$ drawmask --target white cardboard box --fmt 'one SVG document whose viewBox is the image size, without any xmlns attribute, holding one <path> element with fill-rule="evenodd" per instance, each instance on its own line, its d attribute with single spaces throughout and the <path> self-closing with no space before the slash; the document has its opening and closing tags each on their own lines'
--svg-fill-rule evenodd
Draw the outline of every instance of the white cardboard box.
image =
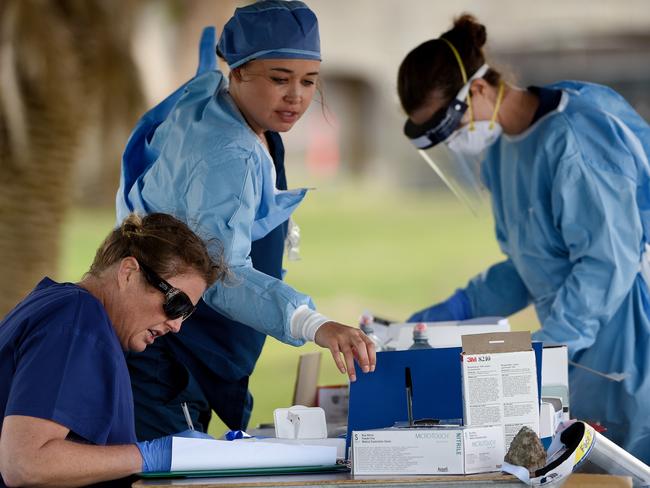
<svg viewBox="0 0 650 488">
<path fill-rule="evenodd" d="M 339 385 L 319 386 L 317 389 L 317 406 L 321 407 L 325 411 L 326 419 L 328 424 L 343 424 L 347 423 L 349 402 L 349 384 Z"/>
<path fill-rule="evenodd" d="M 464 424 L 473 427 L 488 425 L 502 425 L 506 452 L 512 440 L 523 426 L 527 426 L 539 435 L 539 412 L 540 402 L 538 394 L 537 376 L 535 354 L 531 347 L 530 332 L 510 332 L 463 336 L 462 373 Z"/>
<path fill-rule="evenodd" d="M 500 426 L 472 428 L 457 426 L 451 427 L 413 428 L 395 428 L 359 431 L 352 431 L 352 463 L 354 475 L 427 475 L 450 474 L 468 474 L 499 471 L 504 457 L 504 450 L 502 430 Z"/>
<path fill-rule="evenodd" d="M 569 419 L 569 390 L 568 367 L 568 351 L 566 345 L 544 346 L 542 353 L 542 369 L 541 380 L 542 384 L 541 388 L 542 398 L 557 398 L 561 403 L 561 408 L 564 414 L 564 418 Z"/>
</svg>

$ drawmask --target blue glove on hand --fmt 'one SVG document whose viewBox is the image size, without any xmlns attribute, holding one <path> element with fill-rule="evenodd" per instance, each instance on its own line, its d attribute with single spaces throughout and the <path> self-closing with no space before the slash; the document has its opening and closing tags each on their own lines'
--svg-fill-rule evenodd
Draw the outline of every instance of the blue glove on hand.
<svg viewBox="0 0 650 488">
<path fill-rule="evenodd" d="M 407 319 L 407 322 L 431 322 L 440 321 L 465 320 L 473 318 L 470 302 L 468 296 L 462 289 L 458 289 L 453 295 L 446 300 L 440 303 L 424 309 L 415 313 Z"/>
<path fill-rule="evenodd" d="M 172 437 L 178 437 L 208 439 L 215 439 L 211 436 L 204 433 L 192 430 L 187 430 L 182 432 L 149 441 L 145 441 L 136 443 L 143 459 L 142 472 L 168 472 L 171 468 L 172 446 Z"/>
</svg>

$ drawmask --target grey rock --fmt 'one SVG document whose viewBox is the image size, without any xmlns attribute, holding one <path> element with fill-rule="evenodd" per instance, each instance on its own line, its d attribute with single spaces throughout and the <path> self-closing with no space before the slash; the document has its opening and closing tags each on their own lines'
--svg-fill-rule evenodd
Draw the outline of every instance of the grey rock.
<svg viewBox="0 0 650 488">
<path fill-rule="evenodd" d="M 524 426 L 520 430 L 514 438 L 504 459 L 507 462 L 514 465 L 526 467 L 532 476 L 536 470 L 545 466 L 546 462 L 546 453 L 539 438 L 535 432 L 529 428 Z"/>
</svg>

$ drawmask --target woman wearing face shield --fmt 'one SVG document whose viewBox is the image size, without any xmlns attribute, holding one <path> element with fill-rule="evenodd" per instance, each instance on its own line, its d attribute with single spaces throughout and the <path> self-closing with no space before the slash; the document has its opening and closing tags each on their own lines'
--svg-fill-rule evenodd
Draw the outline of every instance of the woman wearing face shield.
<svg viewBox="0 0 650 488">
<path fill-rule="evenodd" d="M 423 155 L 470 205 L 481 185 L 489 191 L 498 242 L 507 259 L 482 272 L 446 300 L 413 314 L 409 321 L 461 320 L 482 316 L 508 316 L 533 303 L 542 326 L 532 337 L 545 343 L 567 344 L 571 360 L 601 373 L 624 372 L 625 378 L 618 383 L 576 367 L 570 367 L 571 415 L 587 421 L 600 421 L 607 429 L 605 435 L 642 460 L 650 463 L 650 355 L 647 351 L 650 337 L 650 299 L 641 268 L 650 228 L 650 127 L 619 94 L 606 87 L 588 83 L 566 81 L 524 89 L 505 83 L 500 74 L 486 64 L 482 49 L 486 41 L 486 29 L 471 16 L 463 15 L 441 37 L 423 43 L 408 54 L 399 68 L 398 89 L 402 105 L 409 117 L 404 131 Z"/>
<path fill-rule="evenodd" d="M 210 287 L 185 328 L 171 340 L 165 337 L 143 354 L 131 355 L 128 360 L 136 405 L 136 428 L 139 438 L 147 439 L 179 430 L 186 423 L 179 404 L 187 402 L 195 426 L 206 429 L 213 409 L 230 429 L 246 429 L 253 405 L 247 385 L 267 334 L 295 346 L 310 340 L 330 350 L 339 369 L 355 380 L 354 357 L 364 372 L 374 370 L 375 352 L 371 341 L 359 330 L 333 321 L 316 311 L 311 299 L 282 282 L 282 259 L 289 218 L 304 197 L 307 189 L 288 190 L 284 166 L 284 149 L 280 133 L 289 131 L 309 107 L 318 86 L 321 60 L 318 24 L 315 14 L 301 1 L 263 0 L 238 9 L 224 27 L 216 51 L 230 67 L 229 77 L 216 68 L 214 29 L 207 29 L 201 42 L 200 65 L 196 76 L 141 119 L 127 144 L 123 159 L 121 184 L 117 197 L 117 219 L 132 211 L 165 211 L 176 215 L 205 237 L 216 237 L 223 243 L 228 263 L 234 277 L 231 284 Z"/>
</svg>

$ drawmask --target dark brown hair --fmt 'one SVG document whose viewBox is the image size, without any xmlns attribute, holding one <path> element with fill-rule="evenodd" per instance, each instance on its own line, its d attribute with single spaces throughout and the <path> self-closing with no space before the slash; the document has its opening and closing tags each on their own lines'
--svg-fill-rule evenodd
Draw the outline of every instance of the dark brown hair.
<svg viewBox="0 0 650 488">
<path fill-rule="evenodd" d="M 227 272 L 221 246 L 217 245 L 218 255 L 214 257 L 210 255 L 205 242 L 184 223 L 169 214 L 153 213 L 145 216 L 134 214 L 129 215 L 120 226 L 112 231 L 98 249 L 88 274 L 98 276 L 107 268 L 124 258 L 131 256 L 150 268 L 161 277 L 167 278 L 191 272 L 195 272 L 203 278 L 209 286 L 218 280 L 223 280 Z"/>
<path fill-rule="evenodd" d="M 447 43 L 440 39 L 432 39 L 421 44 L 410 52 L 401 63 L 398 73 L 397 87 L 399 97 L 403 108 L 407 115 L 420 108 L 435 96 L 449 103 L 464 84 L 458 63 L 452 50 Z M 486 28 L 470 14 L 463 14 L 454 21 L 453 28 L 440 36 L 450 42 L 457 50 L 462 60 L 468 78 L 485 63 L 485 57 L 482 49 L 487 39 Z M 498 72 L 490 68 L 483 77 L 490 85 L 497 86 L 502 76 Z"/>
</svg>

